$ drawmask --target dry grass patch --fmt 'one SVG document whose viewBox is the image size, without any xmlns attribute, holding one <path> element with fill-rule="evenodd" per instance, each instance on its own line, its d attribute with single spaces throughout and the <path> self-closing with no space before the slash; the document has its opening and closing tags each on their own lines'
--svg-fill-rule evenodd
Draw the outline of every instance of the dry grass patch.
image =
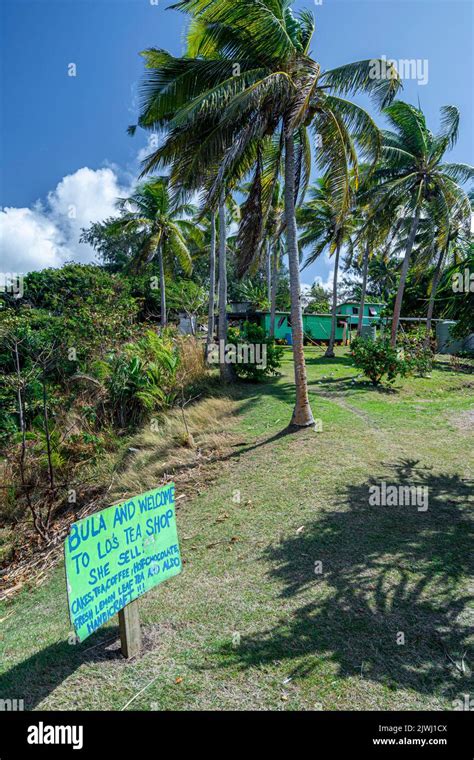
<svg viewBox="0 0 474 760">
<path fill-rule="evenodd" d="M 234 439 L 230 422 L 237 412 L 238 408 L 236 401 L 226 398 L 214 397 L 200 400 L 184 408 L 175 408 L 165 416 L 156 429 L 154 425 L 145 428 L 132 439 L 115 476 L 110 496 L 114 502 L 158 486 L 172 477 L 177 483 L 179 492 L 192 490 L 197 469 L 201 483 L 206 480 L 206 473 L 202 473 L 203 466 L 211 464 L 231 445 Z"/>
<path fill-rule="evenodd" d="M 57 514 L 50 543 L 45 546 L 40 543 L 26 515 L 17 534 L 22 540 L 12 548 L 12 536 L 5 531 L 0 532 L 0 560 L 5 555 L 5 566 L 0 572 L 2 587 L 0 598 L 9 598 L 23 588 L 26 582 L 31 587 L 40 586 L 48 579 L 50 572 L 61 559 L 63 542 L 71 523 L 105 507 L 174 480 L 181 499 L 201 492 L 203 486 L 214 481 L 222 467 L 215 464 L 234 439 L 230 422 L 239 409 L 236 400 L 217 396 L 198 400 L 184 407 L 172 409 L 127 441 L 127 445 L 118 461 L 116 452 L 105 452 L 98 466 L 91 467 L 85 475 L 84 494 L 80 493 L 82 507 Z M 178 506 L 184 504 L 180 499 Z"/>
</svg>

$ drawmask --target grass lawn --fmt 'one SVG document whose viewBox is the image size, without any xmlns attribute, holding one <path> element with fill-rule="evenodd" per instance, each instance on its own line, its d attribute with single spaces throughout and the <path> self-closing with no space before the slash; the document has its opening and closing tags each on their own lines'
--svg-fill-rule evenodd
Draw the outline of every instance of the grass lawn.
<svg viewBox="0 0 474 760">
<path fill-rule="evenodd" d="M 398 380 L 393 391 L 374 389 L 360 377 L 342 348 L 335 360 L 323 360 L 320 350 L 306 350 L 313 414 L 322 421 L 322 432 L 307 430 L 289 434 L 284 429 L 291 417 L 293 394 L 291 354 L 286 352 L 281 377 L 264 385 L 241 385 L 235 397 L 225 401 L 225 416 L 221 423 L 229 439 L 214 463 L 206 460 L 193 494 L 180 502 L 177 514 L 184 572 L 140 599 L 146 651 L 140 659 L 125 662 L 119 654 L 116 618 L 79 646 L 67 643 L 70 634 L 63 567 L 59 567 L 43 587 L 24 591 L 0 608 L 0 698 L 24 698 L 26 709 L 225 709 L 322 710 L 452 709 L 452 700 L 473 691 L 469 648 L 473 629 L 472 519 L 471 486 L 474 376 L 438 363 L 431 377 Z M 383 481 L 389 484 L 427 486 L 429 502 L 426 512 L 411 506 L 369 506 L 369 485 Z M 150 472 L 129 463 L 138 490 L 150 487 Z"/>
</svg>

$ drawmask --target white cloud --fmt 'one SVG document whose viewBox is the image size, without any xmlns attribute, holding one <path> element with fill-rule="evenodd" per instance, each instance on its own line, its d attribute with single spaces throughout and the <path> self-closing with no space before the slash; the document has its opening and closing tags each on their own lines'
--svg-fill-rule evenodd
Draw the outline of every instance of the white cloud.
<svg viewBox="0 0 474 760">
<path fill-rule="evenodd" d="M 2 271 L 23 273 L 48 267 L 58 267 L 68 260 L 86 263 L 95 260 L 95 252 L 90 246 L 79 243 L 81 228 L 116 214 L 115 203 L 116 199 L 129 193 L 130 187 L 121 187 L 116 167 L 109 167 L 96 170 L 84 167 L 64 177 L 47 197 L 46 203 L 37 203 L 31 208 L 4 208 L 0 213 L 0 234 L 1 248 L 0 267 Z"/>
<path fill-rule="evenodd" d="M 137 154 L 137 161 L 141 164 L 150 154 L 154 152 L 160 147 L 161 143 L 158 133 L 150 133 L 147 138 L 147 143 L 144 147 L 140 148 Z"/>
<path fill-rule="evenodd" d="M 318 284 L 326 290 L 328 290 L 332 292 L 333 288 L 334 268 L 329 271 L 325 280 L 320 276 L 315 276 L 314 283 Z"/>
<path fill-rule="evenodd" d="M 61 249 L 64 243 L 60 232 L 56 225 L 40 212 L 27 208 L 5 208 L 0 214 L 1 265 L 2 271 L 25 273 L 32 269 L 61 266 Z"/>
</svg>

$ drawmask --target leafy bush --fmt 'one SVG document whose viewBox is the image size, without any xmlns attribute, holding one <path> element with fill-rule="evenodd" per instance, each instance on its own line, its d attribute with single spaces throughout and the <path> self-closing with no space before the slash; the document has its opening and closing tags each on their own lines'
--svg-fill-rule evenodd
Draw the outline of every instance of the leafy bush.
<svg viewBox="0 0 474 760">
<path fill-rule="evenodd" d="M 0 522 L 18 521 L 29 514 L 38 533 L 45 540 L 49 540 L 55 515 L 68 508 L 66 483 L 79 484 L 78 503 L 85 503 L 95 487 L 89 480 L 90 469 L 121 445 L 123 436 L 152 416 L 201 388 L 206 374 L 202 344 L 190 336 L 179 336 L 171 327 L 158 334 L 147 320 L 159 300 L 148 276 L 137 282 L 121 274 L 113 275 L 94 266 L 70 264 L 59 270 L 36 271 L 25 277 L 24 298 L 10 300 L 0 293 L 0 471 L 4 485 L 0 502 Z M 193 284 L 187 290 L 198 299 L 202 294 Z M 178 288 L 180 298 L 184 298 L 184 289 Z"/>
<path fill-rule="evenodd" d="M 278 370 L 281 365 L 281 359 L 284 353 L 282 348 L 276 345 L 274 340 L 266 336 L 264 329 L 258 325 L 247 321 L 243 323 L 241 329 L 233 327 L 229 328 L 227 339 L 228 344 L 233 345 L 238 349 L 242 350 L 245 346 L 254 348 L 255 358 L 258 358 L 258 350 L 262 351 L 266 350 L 266 364 L 257 364 L 256 361 L 238 362 L 235 365 L 236 374 L 241 377 L 244 377 L 255 381 L 264 379 L 266 377 L 278 374 Z"/>
<path fill-rule="evenodd" d="M 184 312 L 188 318 L 194 318 L 202 316 L 207 312 L 209 296 L 207 290 L 198 284 L 191 280 L 180 279 L 171 281 L 166 285 L 167 299 L 167 305 L 171 316 L 176 316 L 180 313 Z"/>
<path fill-rule="evenodd" d="M 389 340 L 380 337 L 375 340 L 356 338 L 352 344 L 352 356 L 355 366 L 363 371 L 365 375 L 369 378 L 374 386 L 380 385 L 383 377 L 386 376 L 386 381 L 392 383 L 398 375 L 404 376 L 406 373 L 406 366 L 404 361 L 399 356 L 397 350 L 391 347 Z"/>
<path fill-rule="evenodd" d="M 433 354 L 431 348 L 425 345 L 426 329 L 422 327 L 400 336 L 399 344 L 403 351 L 403 355 L 407 371 L 422 377 L 431 372 L 433 363 Z"/>
<path fill-rule="evenodd" d="M 176 378 L 179 362 L 179 355 L 176 346 L 168 336 L 159 336 L 150 329 L 139 341 L 125 346 L 122 353 L 110 357 L 108 362 L 100 364 L 100 372 L 105 381 L 108 399 L 107 404 L 111 410 L 114 421 L 123 427 L 140 424 L 146 415 L 171 405 L 175 399 L 178 391 Z"/>
<path fill-rule="evenodd" d="M 130 336 L 130 327 L 136 321 L 140 306 L 138 300 L 131 296 L 131 284 L 128 280 L 117 275 L 112 275 L 93 265 L 68 264 L 60 269 L 46 269 L 39 272 L 31 272 L 25 277 L 24 288 L 24 296 L 19 311 L 24 320 L 31 324 L 33 308 L 38 320 L 43 315 L 45 321 L 60 323 L 64 341 L 75 348 L 80 361 L 93 350 L 98 350 L 105 344 L 115 343 L 120 340 L 127 340 Z"/>
<path fill-rule="evenodd" d="M 270 309 L 270 304 L 268 300 L 268 296 L 265 282 L 256 282 L 249 279 L 248 280 L 240 284 L 237 290 L 239 299 L 245 302 L 249 302 L 252 310 L 265 311 Z"/>
</svg>

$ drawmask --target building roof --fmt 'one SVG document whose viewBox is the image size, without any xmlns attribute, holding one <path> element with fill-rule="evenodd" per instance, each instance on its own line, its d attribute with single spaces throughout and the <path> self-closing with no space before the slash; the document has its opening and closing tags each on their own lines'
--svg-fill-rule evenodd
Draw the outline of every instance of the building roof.
<svg viewBox="0 0 474 760">
<path fill-rule="evenodd" d="M 360 301 L 352 300 L 346 300 L 338 305 L 339 307 L 345 305 L 351 305 L 360 306 Z M 365 304 L 363 305 L 370 306 L 386 306 L 385 302 L 379 302 L 369 301 L 365 300 Z"/>
</svg>

